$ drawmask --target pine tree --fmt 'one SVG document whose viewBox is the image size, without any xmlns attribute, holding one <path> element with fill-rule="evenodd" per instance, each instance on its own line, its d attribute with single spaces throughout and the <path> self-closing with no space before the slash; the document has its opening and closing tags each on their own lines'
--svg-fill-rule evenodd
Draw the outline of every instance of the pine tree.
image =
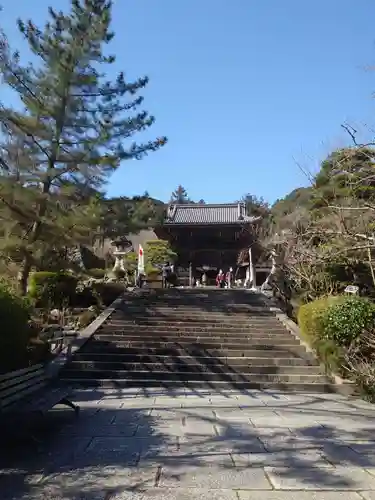
<svg viewBox="0 0 375 500">
<path fill-rule="evenodd" d="M 184 204 L 191 203 L 191 201 L 188 196 L 186 189 L 181 185 L 179 185 L 176 190 L 172 193 L 170 202 L 173 203 L 180 204 Z"/>
<path fill-rule="evenodd" d="M 106 199 L 102 201 L 102 207 L 100 229 L 100 240 L 103 241 L 106 239 L 114 239 L 134 233 L 138 233 L 141 229 L 148 229 L 158 223 L 163 217 L 163 205 L 157 206 L 153 200 L 149 198 L 139 197 L 128 198 L 124 197 Z"/>
<path fill-rule="evenodd" d="M 87 201 L 77 200 L 77 192 L 83 185 L 88 191 L 100 189 L 122 160 L 141 158 L 150 151 L 155 151 L 167 141 L 163 138 L 143 144 L 124 145 L 134 134 L 151 126 L 155 119 L 145 111 L 138 111 L 144 99 L 136 94 L 148 84 L 147 76 L 129 83 L 122 72 L 114 82 L 106 80 L 105 67 L 115 61 L 114 56 L 105 56 L 104 49 L 114 36 L 110 30 L 112 2 L 108 0 L 72 0 L 69 13 L 49 9 L 49 20 L 41 30 L 31 21 L 17 23 L 21 32 L 37 59 L 35 64 L 22 65 L 17 53 L 12 57 L 5 51 L 1 51 L 0 68 L 4 82 L 18 93 L 24 109 L 20 111 L 2 105 L 0 113 L 3 136 L 0 156 L 3 160 L 0 183 L 0 202 L 5 216 L 16 224 L 12 231 L 19 241 L 17 250 L 22 262 L 20 278 L 21 289 L 25 291 L 28 277 L 38 246 L 62 238 L 61 243 L 75 240 L 77 226 L 81 226 L 93 206 Z M 17 149 L 18 160 L 11 159 Z M 72 227 L 67 231 L 70 219 Z"/>
</svg>

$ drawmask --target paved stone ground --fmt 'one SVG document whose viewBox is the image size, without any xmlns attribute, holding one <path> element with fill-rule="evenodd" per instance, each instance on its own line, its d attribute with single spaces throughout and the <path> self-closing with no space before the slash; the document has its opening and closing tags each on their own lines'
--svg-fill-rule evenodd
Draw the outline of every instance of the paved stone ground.
<svg viewBox="0 0 375 500">
<path fill-rule="evenodd" d="M 137 389 L 112 391 L 77 391 L 74 399 L 81 403 L 82 411 L 78 421 L 70 410 L 58 409 L 50 412 L 38 429 L 39 444 L 19 439 L 2 440 L 0 460 L 0 499 L 5 500 L 13 499 L 36 500 L 188 500 L 192 499 L 233 500 L 375 500 L 375 408 L 364 402 L 337 395 L 304 395 L 256 391 L 223 393 L 185 390 L 171 392 L 159 390 L 142 391 Z"/>
</svg>

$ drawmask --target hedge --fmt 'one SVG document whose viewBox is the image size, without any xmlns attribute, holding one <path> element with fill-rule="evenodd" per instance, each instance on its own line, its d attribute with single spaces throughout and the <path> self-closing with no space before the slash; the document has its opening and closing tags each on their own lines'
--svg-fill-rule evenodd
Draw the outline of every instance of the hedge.
<svg viewBox="0 0 375 500">
<path fill-rule="evenodd" d="M 344 369 L 344 357 L 346 350 L 354 340 L 360 336 L 363 332 L 373 329 L 375 317 L 375 306 L 367 298 L 340 295 L 342 296 L 330 296 L 321 298 L 300 307 L 298 314 L 298 323 L 303 337 L 316 351 L 319 358 L 323 363 L 327 371 L 344 375 L 348 373 Z"/>
<path fill-rule="evenodd" d="M 331 305 L 327 311 L 323 322 L 324 336 L 339 345 L 348 348 L 361 334 L 374 328 L 375 316 L 375 307 L 373 303 L 366 298 L 355 296 L 349 297 L 342 301 Z"/>
<path fill-rule="evenodd" d="M 28 302 L 14 294 L 6 285 L 0 283 L 0 371 L 3 372 L 25 366 L 27 362 L 29 337 L 29 328 L 28 323 L 30 310 Z"/>
<path fill-rule="evenodd" d="M 93 277 L 94 278 L 99 279 L 103 279 L 104 278 L 106 274 L 106 270 L 105 269 L 97 268 L 92 268 L 94 269 L 89 269 L 87 272 L 88 275 Z"/>
<path fill-rule="evenodd" d="M 297 316 L 298 324 L 302 334 L 308 342 L 314 341 L 314 339 L 323 338 L 324 336 L 324 318 L 328 310 L 331 306 L 344 300 L 344 296 L 325 296 L 308 303 L 300 306 Z"/>
<path fill-rule="evenodd" d="M 30 276 L 29 283 L 28 293 L 31 298 L 35 300 L 37 306 L 43 307 L 62 308 L 60 307 L 71 305 L 74 301 L 78 279 L 74 276 L 70 274 L 62 272 L 52 272 L 43 271 L 39 272 L 35 272 Z"/>
<path fill-rule="evenodd" d="M 92 289 L 94 294 L 98 299 L 100 305 L 108 306 L 116 299 L 125 291 L 125 284 L 116 282 L 97 282 L 92 284 Z"/>
</svg>

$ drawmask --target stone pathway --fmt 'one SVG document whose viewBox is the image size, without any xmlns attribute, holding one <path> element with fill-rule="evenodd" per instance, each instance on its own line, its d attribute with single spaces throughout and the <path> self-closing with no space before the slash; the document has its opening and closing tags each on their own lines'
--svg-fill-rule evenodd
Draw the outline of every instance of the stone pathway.
<svg viewBox="0 0 375 500">
<path fill-rule="evenodd" d="M 77 391 L 75 397 L 83 408 L 78 421 L 69 410 L 59 409 L 52 411 L 38 431 L 40 444 L 10 441 L 2 444 L 0 460 L 0 499 L 5 500 L 13 499 L 64 500 L 270 500 L 375 500 L 375 417 L 374 406 L 337 395 L 301 395 L 254 391 L 225 393 L 183 390 L 170 392 L 166 391 L 133 389 L 113 391 Z"/>
</svg>

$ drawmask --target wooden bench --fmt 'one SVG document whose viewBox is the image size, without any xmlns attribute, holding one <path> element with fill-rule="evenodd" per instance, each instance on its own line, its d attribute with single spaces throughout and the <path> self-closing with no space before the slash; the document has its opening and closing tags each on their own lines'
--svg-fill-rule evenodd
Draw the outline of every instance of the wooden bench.
<svg viewBox="0 0 375 500">
<path fill-rule="evenodd" d="M 71 389 L 55 382 L 48 376 L 43 365 L 39 364 L 30 367 L 0 375 L 0 424 L 8 423 L 13 425 L 17 419 L 24 421 L 29 425 L 32 416 L 43 416 L 51 409 L 58 404 L 66 405 L 75 411 L 76 416 L 79 414 L 79 406 L 73 403 L 69 398 Z"/>
</svg>

